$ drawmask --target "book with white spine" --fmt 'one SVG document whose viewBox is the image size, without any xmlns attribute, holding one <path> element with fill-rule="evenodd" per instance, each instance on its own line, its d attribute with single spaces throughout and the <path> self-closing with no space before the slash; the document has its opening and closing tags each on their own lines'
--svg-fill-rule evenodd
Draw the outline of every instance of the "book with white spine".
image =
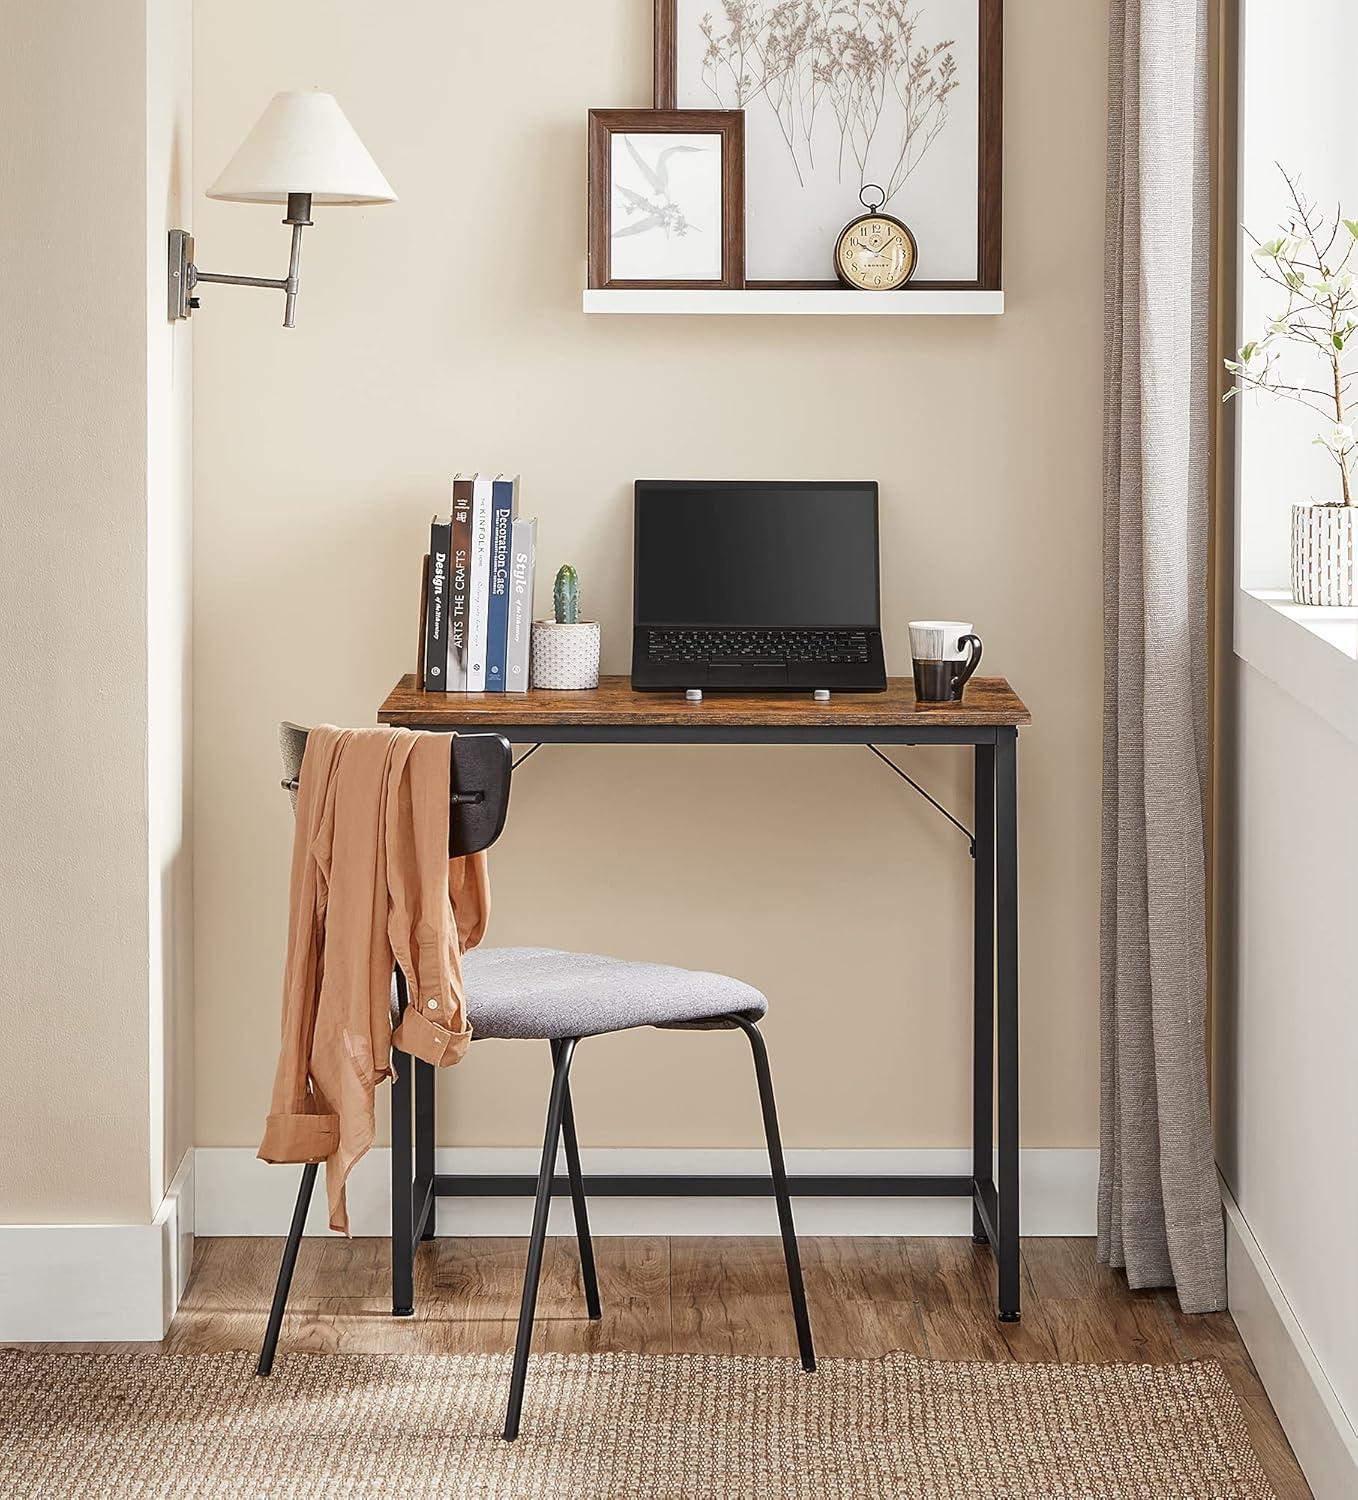
<svg viewBox="0 0 1358 1500">
<path fill-rule="evenodd" d="M 506 659 L 505 690 L 512 692 L 527 691 L 530 681 L 529 669 L 534 597 L 537 518 L 513 520 L 511 533 L 509 611 Z"/>
<path fill-rule="evenodd" d="M 476 474 L 473 485 L 471 558 L 468 587 L 467 652 L 467 691 L 485 691 L 486 685 L 491 549 L 491 524 L 493 476 Z"/>
</svg>

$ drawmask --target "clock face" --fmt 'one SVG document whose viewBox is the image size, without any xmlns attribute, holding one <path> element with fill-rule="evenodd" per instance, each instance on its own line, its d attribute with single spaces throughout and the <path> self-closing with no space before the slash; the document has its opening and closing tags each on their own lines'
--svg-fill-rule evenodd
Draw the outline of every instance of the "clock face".
<svg viewBox="0 0 1358 1500">
<path fill-rule="evenodd" d="M 850 223 L 842 233 L 836 247 L 835 264 L 841 280 L 856 288 L 867 290 L 893 290 L 908 281 L 915 267 L 917 253 L 914 240 L 906 226 L 889 216 L 871 213 Z"/>
</svg>

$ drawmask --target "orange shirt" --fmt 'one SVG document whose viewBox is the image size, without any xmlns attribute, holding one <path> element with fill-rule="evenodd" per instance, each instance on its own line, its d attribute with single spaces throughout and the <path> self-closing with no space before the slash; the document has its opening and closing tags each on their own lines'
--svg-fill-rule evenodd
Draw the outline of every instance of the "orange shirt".
<svg viewBox="0 0 1358 1500">
<path fill-rule="evenodd" d="M 288 949 L 283 989 L 282 1042 L 271 1107 L 258 1157 L 270 1162 L 325 1162 L 331 1229 L 349 1232 L 344 1185 L 351 1169 L 374 1142 L 374 1087 L 391 1075 L 391 1047 L 443 1067 L 459 1061 L 470 1042 L 459 955 L 481 941 L 490 908 L 486 853 L 450 860 L 447 853 L 452 736 L 387 727 L 353 730 L 320 725 L 308 737 L 301 771 L 291 875 Z M 394 1036 L 394 966 L 406 976 L 410 1002 Z"/>
</svg>

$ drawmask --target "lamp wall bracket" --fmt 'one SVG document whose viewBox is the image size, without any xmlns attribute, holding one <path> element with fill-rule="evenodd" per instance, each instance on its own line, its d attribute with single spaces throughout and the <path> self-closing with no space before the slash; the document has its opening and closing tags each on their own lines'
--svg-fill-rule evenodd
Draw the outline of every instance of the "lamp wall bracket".
<svg viewBox="0 0 1358 1500">
<path fill-rule="evenodd" d="M 168 296 L 167 314 L 171 321 L 187 319 L 197 299 L 192 297 L 193 272 L 193 237 L 186 230 L 172 228 L 169 232 Z"/>
</svg>

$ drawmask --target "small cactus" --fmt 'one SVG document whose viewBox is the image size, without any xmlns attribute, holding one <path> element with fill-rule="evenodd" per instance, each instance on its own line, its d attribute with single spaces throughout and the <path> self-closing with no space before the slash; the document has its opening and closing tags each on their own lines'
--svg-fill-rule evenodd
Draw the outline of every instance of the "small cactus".
<svg viewBox="0 0 1358 1500">
<path fill-rule="evenodd" d="M 580 624 L 579 603 L 579 588 L 576 570 L 570 564 L 563 564 L 556 575 L 553 592 L 555 621 L 559 624 Z"/>
</svg>

